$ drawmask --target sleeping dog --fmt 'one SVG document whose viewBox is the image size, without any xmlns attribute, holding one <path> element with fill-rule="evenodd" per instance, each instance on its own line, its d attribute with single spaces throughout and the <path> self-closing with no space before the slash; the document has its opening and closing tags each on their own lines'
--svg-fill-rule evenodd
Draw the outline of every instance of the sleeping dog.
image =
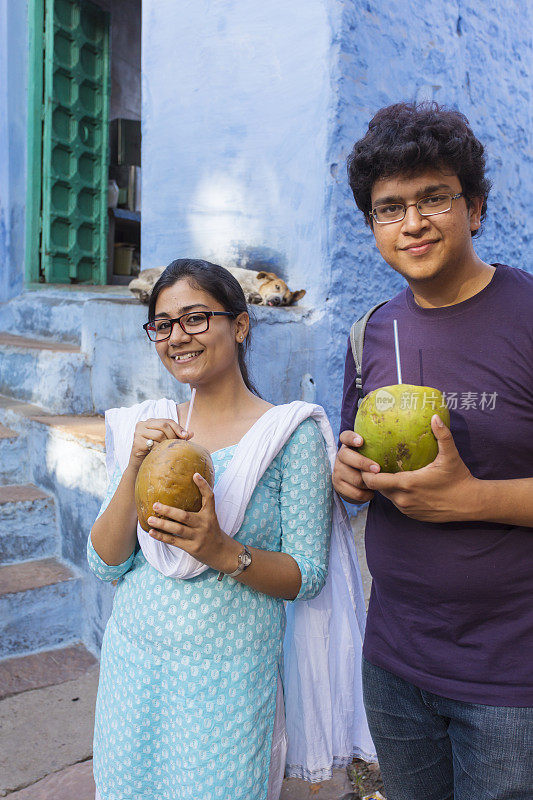
<svg viewBox="0 0 533 800">
<path fill-rule="evenodd" d="M 293 292 L 288 288 L 287 284 L 274 273 L 263 271 L 257 271 L 236 267 L 225 267 L 237 279 L 243 289 L 247 303 L 273 306 L 282 305 L 286 306 L 294 304 L 306 294 L 306 290 L 298 290 Z"/>
<path fill-rule="evenodd" d="M 243 289 L 247 303 L 273 306 L 282 305 L 286 306 L 294 304 L 306 294 L 306 290 L 299 290 L 292 292 L 284 281 L 277 277 L 275 273 L 251 270 L 235 267 L 226 267 L 231 274 L 237 279 Z M 129 283 L 129 288 L 132 293 L 141 303 L 148 304 L 153 287 L 166 267 L 156 267 L 140 271 L 139 276 Z"/>
<path fill-rule="evenodd" d="M 128 284 L 128 288 L 139 302 L 148 305 L 153 287 L 161 275 L 165 268 L 166 267 L 155 267 L 142 270 L 140 271 L 139 275 Z"/>
</svg>

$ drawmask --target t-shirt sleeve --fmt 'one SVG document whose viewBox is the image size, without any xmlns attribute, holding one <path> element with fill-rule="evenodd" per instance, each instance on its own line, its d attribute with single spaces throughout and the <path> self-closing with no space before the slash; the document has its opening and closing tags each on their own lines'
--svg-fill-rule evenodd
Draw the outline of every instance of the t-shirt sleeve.
<svg viewBox="0 0 533 800">
<path fill-rule="evenodd" d="M 332 513 L 332 492 L 331 469 L 323 437 L 314 420 L 305 420 L 292 435 L 283 449 L 281 461 L 282 473 L 280 492 L 282 539 L 281 550 L 294 558 L 300 570 L 302 583 L 296 599 L 309 599 L 317 595 L 323 587 L 327 576 Z"/>
<path fill-rule="evenodd" d="M 118 579 L 130 569 L 134 558 L 135 552 L 132 553 L 127 560 L 118 565 L 108 565 L 99 555 L 92 544 L 91 535 L 89 534 L 87 545 L 87 558 L 89 566 L 98 578 L 105 581 L 112 581 Z M 122 475 L 119 467 L 117 466 L 109 483 L 108 488 L 101 507 L 96 519 L 98 519 L 108 506 L 119 485 Z"/>
<path fill-rule="evenodd" d="M 346 430 L 353 430 L 358 402 L 358 394 L 356 386 L 356 369 L 350 342 L 349 336 L 345 363 L 344 380 L 341 413 L 340 433 Z"/>
</svg>

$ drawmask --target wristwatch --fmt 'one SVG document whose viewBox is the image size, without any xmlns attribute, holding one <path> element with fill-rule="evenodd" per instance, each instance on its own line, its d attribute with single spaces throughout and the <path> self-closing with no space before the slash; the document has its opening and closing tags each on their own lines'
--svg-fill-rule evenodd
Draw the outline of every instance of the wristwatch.
<svg viewBox="0 0 533 800">
<path fill-rule="evenodd" d="M 249 567 L 252 561 L 252 556 L 246 545 L 243 545 L 243 550 L 239 553 L 238 558 L 238 567 L 234 572 L 230 573 L 219 572 L 217 580 L 220 582 L 226 573 L 230 577 L 236 577 Z"/>
</svg>

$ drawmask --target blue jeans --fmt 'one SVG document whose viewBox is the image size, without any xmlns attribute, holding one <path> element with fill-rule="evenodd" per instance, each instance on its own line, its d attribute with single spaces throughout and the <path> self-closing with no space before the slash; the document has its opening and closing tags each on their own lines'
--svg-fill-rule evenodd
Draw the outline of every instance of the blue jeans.
<svg viewBox="0 0 533 800">
<path fill-rule="evenodd" d="M 376 749 L 388 800 L 533 800 L 533 709 L 482 705 L 448 699 L 421 689 L 363 659 L 363 692 L 369 726 Z"/>
</svg>

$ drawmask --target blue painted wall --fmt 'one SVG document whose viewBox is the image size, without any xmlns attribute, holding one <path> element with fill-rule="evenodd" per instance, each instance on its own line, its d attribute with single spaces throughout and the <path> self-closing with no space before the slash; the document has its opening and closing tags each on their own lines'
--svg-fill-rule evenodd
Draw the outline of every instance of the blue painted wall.
<svg viewBox="0 0 533 800">
<path fill-rule="evenodd" d="M 434 99 L 462 110 L 487 146 L 490 176 L 494 184 L 485 231 L 476 245 L 481 257 L 531 269 L 532 241 L 530 220 L 516 206 L 531 207 L 532 158 L 531 146 L 531 11 L 526 1 L 476 3 L 470 0 L 434 0 L 396 4 L 355 0 L 273 0 L 264 4 L 236 0 L 208 3 L 143 0 L 143 266 L 162 264 L 186 255 L 258 267 L 266 260 L 295 287 L 309 291 L 302 304 L 327 312 L 307 345 L 306 367 L 315 379 L 318 401 L 324 404 L 336 425 L 346 341 L 351 322 L 375 301 L 389 297 L 403 287 L 403 280 L 383 263 L 352 199 L 346 176 L 346 159 L 354 141 L 365 133 L 370 118 L 382 106 L 403 99 Z M 275 357 L 265 364 L 265 352 L 254 366 L 273 388 L 281 382 Z M 278 345 L 283 352 L 288 342 L 281 336 Z"/>
<path fill-rule="evenodd" d="M 434 99 L 462 109 L 487 147 L 493 188 L 485 232 L 476 242 L 483 259 L 502 261 L 532 270 L 531 40 L 531 9 L 526 0 L 425 0 L 406 0 L 401 4 L 355 0 L 273 0 L 263 3 L 244 0 L 143 0 L 143 267 L 154 266 L 186 254 L 251 267 L 269 266 L 287 279 L 293 289 L 308 289 L 301 309 L 258 309 L 251 370 L 264 396 L 279 403 L 299 396 L 322 403 L 337 428 L 346 338 L 351 322 L 369 305 L 396 292 L 404 282 L 382 262 L 350 194 L 344 163 L 355 139 L 364 134 L 370 117 L 382 106 L 403 99 Z M 26 186 L 27 66 L 27 0 L 0 0 L 0 303 L 22 292 L 24 271 L 24 213 Z M 92 360 L 93 395 L 98 409 L 142 399 L 138 394 L 168 393 L 163 377 L 139 329 L 145 310 L 107 300 L 83 312 L 82 348 Z M 31 479 L 55 492 L 61 512 L 62 554 L 85 572 L 84 542 L 104 489 L 103 453 L 90 449 L 74 456 L 76 496 L 50 460 Z M 85 640 L 96 648 L 110 604 L 110 591 L 93 581 L 84 586 Z M 122 326 L 114 341 L 108 340 L 106 320 L 120 314 Z M 14 320 L 16 303 L 0 309 L 0 322 Z M 53 312 L 42 303 L 34 321 L 54 320 Z M 72 319 L 57 306 L 61 321 L 71 335 Z M 34 453 L 47 451 L 46 443 L 34 437 Z M 30 294 L 20 301 L 40 305 Z M 132 370 L 132 346 L 139 355 Z M 54 290 L 43 288 L 52 304 Z"/>
<path fill-rule="evenodd" d="M 308 289 L 303 304 L 316 313 L 299 340 L 281 335 L 275 345 L 285 353 L 290 340 L 295 353 L 305 353 L 305 370 L 314 376 L 318 400 L 324 404 L 336 422 L 346 337 L 351 321 L 372 303 L 397 291 L 403 282 L 383 264 L 349 193 L 344 163 L 354 140 L 364 133 L 369 119 L 380 106 L 405 98 L 431 98 L 463 109 L 488 150 L 490 176 L 494 184 L 485 232 L 476 244 L 481 257 L 531 268 L 532 235 L 529 214 L 533 172 L 531 150 L 531 6 L 524 0 L 479 3 L 472 0 L 406 0 L 402 5 L 358 0 L 272 0 L 264 4 L 240 0 L 179 0 L 143 0 L 143 266 L 164 264 L 176 256 L 195 255 L 251 267 L 269 265 L 287 279 L 293 289 Z M 20 292 L 23 286 L 26 159 L 27 2 L 0 1 L 0 302 Z M 260 328 L 267 322 L 261 314 L 254 370 L 273 391 L 280 380 L 274 364 L 265 372 Z"/>
<path fill-rule="evenodd" d="M 337 89 L 335 114 L 332 122 L 328 158 L 334 178 L 331 190 L 329 250 L 325 259 L 331 264 L 333 294 L 343 300 L 333 318 L 334 341 L 341 341 L 354 318 L 375 303 L 392 295 L 406 284 L 383 261 L 373 245 L 373 236 L 356 209 L 346 178 L 346 159 L 355 141 L 366 133 L 368 121 L 380 107 L 403 100 L 433 100 L 463 111 L 477 136 L 486 146 L 489 176 L 493 183 L 484 231 L 474 242 L 479 256 L 489 262 L 504 262 L 533 272 L 533 229 L 530 215 L 524 209 L 533 207 L 532 181 L 533 171 L 531 120 L 532 6 L 523 0 L 477 2 L 473 0 L 436 0 L 422 4 L 412 0 L 398 4 L 339 0 L 335 5 L 332 48 L 335 52 L 333 83 Z M 333 347 L 336 357 L 334 372 L 337 387 L 343 353 Z"/>
<path fill-rule="evenodd" d="M 24 212 L 26 200 L 26 142 L 27 108 L 26 93 L 28 49 L 27 44 L 27 9 L 25 1 L 0 0 L 0 303 L 22 292 L 24 273 Z"/>
<path fill-rule="evenodd" d="M 316 299 L 320 295 L 318 285 L 327 227 L 326 210 L 326 148 L 331 105 L 329 29 L 325 4 L 320 0 L 291 3 L 281 0 L 260 3 L 241 0 L 214 3 L 165 0 L 143 2 L 143 265 L 163 264 L 178 256 L 195 255 L 224 263 L 271 264 L 277 271 L 289 274 L 295 289 L 305 284 Z"/>
</svg>

